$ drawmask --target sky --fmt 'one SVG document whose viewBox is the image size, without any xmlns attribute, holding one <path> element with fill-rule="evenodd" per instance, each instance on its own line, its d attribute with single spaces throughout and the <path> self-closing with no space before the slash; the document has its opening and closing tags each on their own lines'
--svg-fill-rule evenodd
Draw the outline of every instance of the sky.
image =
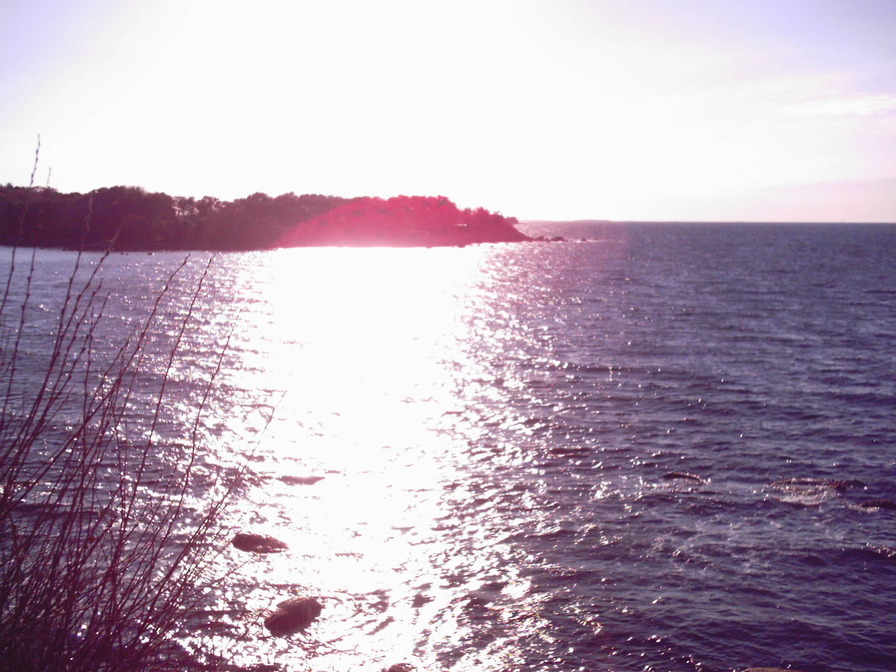
<svg viewBox="0 0 896 672">
<path fill-rule="evenodd" d="M 40 140 L 34 184 L 68 192 L 125 184 L 181 196 L 239 198 L 254 193 L 318 193 L 344 196 L 445 195 L 463 207 L 483 207 L 525 220 L 846 221 L 896 222 L 896 0 L 376 0 L 3 0 L 0 4 L 0 184 L 28 185 Z"/>
</svg>

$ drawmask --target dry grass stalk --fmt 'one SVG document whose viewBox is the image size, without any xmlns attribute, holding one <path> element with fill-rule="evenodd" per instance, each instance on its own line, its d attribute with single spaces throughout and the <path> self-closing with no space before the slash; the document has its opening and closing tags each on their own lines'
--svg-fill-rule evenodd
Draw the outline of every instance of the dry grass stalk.
<svg viewBox="0 0 896 672">
<path fill-rule="evenodd" d="M 205 267 L 158 375 L 149 382 L 144 374 L 156 352 L 148 347 L 174 283 L 187 261 L 174 271 L 141 323 L 112 350 L 98 347 L 110 297 L 102 282 L 103 257 L 91 266 L 77 253 L 48 353 L 43 353 L 39 376 L 26 346 L 33 311 L 36 252 L 12 249 L 0 302 L 0 669 L 22 671 L 111 671 L 184 669 L 185 660 L 171 644 L 171 635 L 213 582 L 210 571 L 225 542 L 218 531 L 222 513 L 238 479 L 232 474 L 228 485 L 219 474 L 217 494 L 197 506 L 193 493 L 197 485 L 198 427 L 215 375 L 210 376 L 195 413 L 189 439 L 178 446 L 164 445 L 181 469 L 162 488 L 152 462 L 161 449 L 156 432 L 167 399 L 170 376 L 209 267 Z M 142 426 L 131 417 L 137 399 L 150 389 L 155 402 Z"/>
</svg>

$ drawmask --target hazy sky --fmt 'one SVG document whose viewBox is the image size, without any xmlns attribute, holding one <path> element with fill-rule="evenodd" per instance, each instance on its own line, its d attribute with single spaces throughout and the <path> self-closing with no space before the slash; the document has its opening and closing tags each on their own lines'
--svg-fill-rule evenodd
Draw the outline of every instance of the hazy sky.
<svg viewBox="0 0 896 672">
<path fill-rule="evenodd" d="M 0 183 L 28 184 L 38 133 L 43 146 L 35 183 L 73 192 L 126 183 L 176 195 L 241 197 L 257 191 L 391 196 L 399 194 L 446 195 L 462 206 L 482 206 L 524 219 L 630 219 L 826 221 L 896 221 L 896 0 L 242 0 L 3 0 L 0 4 Z"/>
</svg>

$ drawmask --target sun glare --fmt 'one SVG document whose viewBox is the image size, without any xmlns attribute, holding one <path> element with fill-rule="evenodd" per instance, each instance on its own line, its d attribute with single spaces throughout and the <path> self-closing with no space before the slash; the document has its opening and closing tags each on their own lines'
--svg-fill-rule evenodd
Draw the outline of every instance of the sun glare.
<svg viewBox="0 0 896 672">
<path fill-rule="evenodd" d="M 282 250 L 264 258 L 264 268 L 251 270 L 263 274 L 264 295 L 258 298 L 268 306 L 269 323 L 250 327 L 264 346 L 250 349 L 262 360 L 246 368 L 273 372 L 274 379 L 267 378 L 269 385 L 289 390 L 293 381 L 302 381 L 301 387 L 315 389 L 314 406 L 344 407 L 348 398 L 358 395 L 355 411 L 366 413 L 383 400 L 367 399 L 361 403 L 368 381 L 379 388 L 384 380 L 393 381 L 390 387 L 399 390 L 426 378 L 422 373 L 438 366 L 440 353 L 428 349 L 433 342 L 448 348 L 457 326 L 457 298 L 475 275 L 479 250 L 428 250 L 424 256 L 417 248 L 305 248 Z M 426 382 L 435 389 L 435 380 Z M 348 390 L 346 381 L 354 381 Z"/>
<path fill-rule="evenodd" d="M 246 277 L 233 283 L 258 303 L 258 322 L 239 324 L 231 342 L 238 359 L 227 374 L 233 389 L 269 390 L 273 399 L 282 398 L 254 459 L 265 468 L 238 506 L 244 528 L 273 535 L 289 544 L 290 552 L 242 572 L 255 572 L 257 609 L 265 609 L 271 586 L 306 586 L 322 595 L 343 596 L 328 603 L 333 611 L 324 639 L 346 638 L 345 625 L 371 608 L 349 602 L 381 590 L 402 605 L 412 604 L 430 570 L 426 565 L 436 546 L 421 554 L 420 545 L 438 543 L 437 525 L 445 516 L 444 485 L 457 480 L 453 438 L 443 429 L 457 403 L 456 372 L 448 362 L 458 362 L 458 345 L 465 340 L 464 298 L 481 278 L 489 245 L 461 248 L 298 248 L 251 256 L 241 266 Z M 389 651 L 418 616 L 408 608 L 407 623 L 369 624 L 362 648 L 370 648 L 370 629 Z M 313 486 L 293 484 L 296 479 L 312 479 Z M 438 601 L 438 585 L 426 589 Z"/>
<path fill-rule="evenodd" d="M 306 248 L 283 250 L 262 258 L 263 267 L 252 269 L 267 322 L 245 326 L 241 336 L 243 384 L 284 392 L 269 438 L 281 460 L 301 463 L 304 469 L 339 472 L 349 465 L 356 471 L 360 463 L 378 470 L 380 447 L 414 449 L 427 442 L 426 423 L 450 407 L 453 390 L 451 372 L 444 370 L 445 355 L 461 338 L 460 300 L 470 282 L 475 279 L 483 248 L 425 250 L 385 248 Z"/>
</svg>

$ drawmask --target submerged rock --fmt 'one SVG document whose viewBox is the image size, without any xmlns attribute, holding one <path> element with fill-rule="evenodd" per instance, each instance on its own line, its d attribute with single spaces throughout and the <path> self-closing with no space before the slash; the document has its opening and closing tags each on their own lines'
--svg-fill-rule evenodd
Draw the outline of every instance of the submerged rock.
<svg viewBox="0 0 896 672">
<path fill-rule="evenodd" d="M 871 499 L 859 503 L 859 507 L 867 509 L 873 509 L 896 510 L 896 502 L 885 499 Z"/>
<path fill-rule="evenodd" d="M 777 492 L 777 497 L 783 501 L 806 506 L 817 506 L 828 500 L 841 496 L 849 488 L 864 486 L 860 481 L 828 478 L 798 477 L 792 477 L 777 480 L 770 483 L 770 488 Z"/>
<path fill-rule="evenodd" d="M 890 546 L 870 544 L 866 546 L 865 550 L 873 554 L 889 560 L 896 560 L 896 548 Z"/>
<path fill-rule="evenodd" d="M 665 480 L 687 480 L 702 484 L 708 483 L 706 479 L 698 475 L 687 472 L 668 472 L 661 477 Z"/>
<path fill-rule="evenodd" d="M 308 476 L 302 477 L 289 475 L 279 476 L 279 480 L 289 485 L 312 485 L 322 480 L 325 477 L 319 476 Z"/>
<path fill-rule="evenodd" d="M 291 598 L 279 603 L 276 610 L 266 618 L 264 624 L 271 634 L 275 636 L 287 636 L 306 630 L 320 614 L 323 607 L 316 599 L 308 597 L 301 597 L 297 598 Z"/>
<path fill-rule="evenodd" d="M 264 554 L 269 553 L 277 553 L 288 549 L 288 544 L 270 536 L 250 533 L 237 533 L 234 537 L 232 541 L 233 546 L 242 551 Z"/>
<path fill-rule="evenodd" d="M 781 487 L 785 488 L 792 487 L 800 488 L 811 487 L 823 487 L 841 491 L 864 486 L 863 482 L 856 480 L 849 480 L 822 478 L 796 477 L 776 480 L 771 485 L 777 487 Z"/>
</svg>

